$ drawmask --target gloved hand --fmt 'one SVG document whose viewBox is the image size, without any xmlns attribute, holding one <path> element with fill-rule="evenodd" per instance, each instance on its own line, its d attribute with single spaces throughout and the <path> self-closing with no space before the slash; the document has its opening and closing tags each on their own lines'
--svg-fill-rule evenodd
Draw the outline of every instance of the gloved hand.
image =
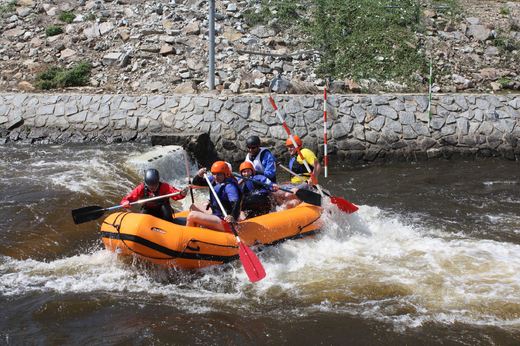
<svg viewBox="0 0 520 346">
<path fill-rule="evenodd" d="M 125 201 L 121 203 L 121 206 L 124 208 L 128 208 L 126 209 L 130 208 L 130 203 L 129 201 Z"/>
<path fill-rule="evenodd" d="M 180 193 L 182 196 L 187 196 L 189 190 L 189 186 L 188 186 L 184 188 L 183 188 Z"/>
<path fill-rule="evenodd" d="M 233 216 L 232 215 L 228 215 L 223 219 L 227 222 L 230 223 L 234 223 L 236 222 Z"/>
<path fill-rule="evenodd" d="M 207 173 L 207 169 L 205 168 L 201 168 L 197 173 L 197 174 L 199 177 L 203 177 L 204 174 Z"/>
<path fill-rule="evenodd" d="M 272 184 L 271 189 L 274 193 L 275 192 L 279 190 L 279 186 L 276 184 Z"/>
</svg>

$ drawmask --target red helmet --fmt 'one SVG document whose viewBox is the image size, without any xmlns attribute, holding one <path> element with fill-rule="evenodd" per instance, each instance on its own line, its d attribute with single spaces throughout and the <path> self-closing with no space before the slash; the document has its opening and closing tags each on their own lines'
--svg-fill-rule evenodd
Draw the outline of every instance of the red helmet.
<svg viewBox="0 0 520 346">
<path fill-rule="evenodd" d="M 302 146 L 302 142 L 299 136 L 295 135 L 293 136 L 295 143 L 296 141 L 297 146 L 300 147 Z M 293 143 L 290 137 L 288 137 L 286 141 L 286 146 L 293 146 Z"/>
<path fill-rule="evenodd" d="M 231 172 L 228 165 L 225 161 L 215 161 L 211 167 L 211 173 L 214 174 L 221 173 L 225 175 L 227 177 L 231 176 Z"/>
<path fill-rule="evenodd" d="M 243 170 L 247 169 L 251 169 L 254 175 L 255 171 L 255 169 L 252 163 L 248 161 L 244 161 L 239 167 L 240 174 Z"/>
</svg>

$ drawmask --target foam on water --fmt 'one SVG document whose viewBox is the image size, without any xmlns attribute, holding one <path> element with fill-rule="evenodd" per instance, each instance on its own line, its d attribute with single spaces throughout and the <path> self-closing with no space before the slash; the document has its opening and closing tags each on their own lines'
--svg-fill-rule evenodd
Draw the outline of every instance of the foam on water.
<svg viewBox="0 0 520 346">
<path fill-rule="evenodd" d="M 508 243 L 468 238 L 434 229 L 424 229 L 374 207 L 362 206 L 357 214 L 347 216 L 336 210 L 325 216 L 325 232 L 315 239 L 290 241 L 265 251 L 259 256 L 268 274 L 265 279 L 255 284 L 249 283 L 239 263 L 190 273 L 155 269 L 135 263 L 131 264 L 118 261 L 115 255 L 103 250 L 48 262 L 29 260 L 16 260 L 6 257 L 0 259 L 0 292 L 6 296 L 25 294 L 34 291 L 54 291 L 59 293 L 104 291 L 113 294 L 143 294 L 147 297 L 167 297 L 167 304 L 176 304 L 192 314 L 233 308 L 262 313 L 263 305 L 273 307 L 267 312 L 273 316 L 304 315 L 319 311 L 342 314 L 346 313 L 391 322 L 399 328 L 420 326 L 427 322 L 451 323 L 458 322 L 477 325 L 491 325 L 520 329 L 520 246 Z"/>
<path fill-rule="evenodd" d="M 239 262 L 191 273 L 157 269 L 138 262 L 129 263 L 118 260 L 114 254 L 101 250 L 49 261 L 17 260 L 7 256 L 0 257 L 0 294 L 9 297 L 37 292 L 78 293 L 103 292 L 114 295 L 134 295 L 144 300 L 160 298 L 164 304 L 171 304 L 190 313 L 203 313 L 209 311 L 242 311 L 286 318 L 288 313 L 297 316 L 308 315 L 318 311 L 353 315 L 390 322 L 399 328 L 420 326 L 427 322 L 450 323 L 458 322 L 474 325 L 490 325 L 520 330 L 520 246 L 507 242 L 473 238 L 462 232 L 446 232 L 441 229 L 422 225 L 419 214 L 409 218 L 374 207 L 362 206 L 354 215 L 347 215 L 326 204 L 323 233 L 313 239 L 290 241 L 262 252 L 259 257 L 266 269 L 267 278 L 255 284 L 250 284 Z M 81 194 L 118 198 L 134 187 L 139 177 L 125 168 L 109 151 L 94 149 L 70 150 L 61 146 L 57 152 L 52 151 L 27 154 L 25 159 L 14 161 L 1 157 L 2 167 L 9 167 L 10 174 L 0 174 L 0 184 L 11 184 L 10 176 L 16 176 L 16 184 L 22 184 L 24 180 L 34 185 L 69 190 L 76 196 Z M 181 169 L 168 181 L 178 187 L 186 186 L 186 171 Z M 511 214 L 482 215 L 494 224 L 505 218 L 512 218 Z M 206 191 L 195 191 L 198 201 L 208 198 Z M 491 181 L 484 184 L 517 184 L 509 181 Z M 185 208 L 192 202 L 186 197 L 182 202 Z M 184 163 L 183 157 L 178 156 L 178 162 Z M 60 158 L 64 154 L 71 157 Z"/>
<path fill-rule="evenodd" d="M 0 168 L 0 183 L 6 186 L 14 184 L 25 184 L 43 189 L 54 190 L 65 190 L 78 194 L 83 194 L 89 196 L 122 196 L 132 189 L 140 179 L 145 168 L 153 167 L 159 169 L 163 180 L 180 187 L 187 186 L 187 180 L 183 150 L 175 151 L 165 160 L 155 160 L 152 164 L 131 160 L 140 156 L 143 149 L 139 147 L 116 147 L 111 152 L 101 148 L 68 148 L 64 146 L 57 146 L 44 149 L 40 148 L 25 154 L 28 149 L 22 147 L 2 148 L 4 157 L 19 157 L 15 160 L 2 160 L 6 164 L 2 168 L 10 169 L 5 171 Z M 194 175 L 195 168 L 194 164 L 190 162 L 190 173 Z M 122 163 L 126 157 L 130 157 L 128 162 Z M 20 155 L 24 159 L 19 159 Z"/>
<path fill-rule="evenodd" d="M 93 148 L 85 149 L 69 148 L 65 146 L 32 149 L 26 154 L 27 148 L 21 147 L 15 147 L 3 148 L 3 154 L 7 157 L 13 157 L 17 159 L 9 159 L 4 167 L 7 171 L 0 170 L 3 173 L 0 178 L 0 184 L 25 184 L 45 189 L 54 190 L 62 189 L 87 195 L 104 195 L 117 193 L 122 189 L 126 190 L 134 184 L 129 180 L 128 174 L 118 160 L 114 160 L 118 150 L 122 150 L 126 155 L 133 148 L 115 148 L 114 152 Z"/>
</svg>

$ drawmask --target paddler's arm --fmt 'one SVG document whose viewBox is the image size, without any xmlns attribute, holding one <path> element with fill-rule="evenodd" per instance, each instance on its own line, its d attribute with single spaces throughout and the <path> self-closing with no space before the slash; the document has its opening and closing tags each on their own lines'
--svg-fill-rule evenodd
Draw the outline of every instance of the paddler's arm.
<svg viewBox="0 0 520 346">
<path fill-rule="evenodd" d="M 234 220 L 225 220 L 229 222 L 234 222 L 239 219 L 241 208 L 241 202 L 240 193 L 238 190 L 237 186 L 236 186 L 232 184 L 227 184 L 225 188 L 228 196 L 229 201 L 231 202 L 231 210 L 228 216 L 232 216 Z"/>
<path fill-rule="evenodd" d="M 193 179 L 192 184 L 198 186 L 208 186 L 207 182 L 204 178 L 204 174 L 208 171 L 207 170 L 206 168 L 201 168 L 194 177 Z"/>
</svg>

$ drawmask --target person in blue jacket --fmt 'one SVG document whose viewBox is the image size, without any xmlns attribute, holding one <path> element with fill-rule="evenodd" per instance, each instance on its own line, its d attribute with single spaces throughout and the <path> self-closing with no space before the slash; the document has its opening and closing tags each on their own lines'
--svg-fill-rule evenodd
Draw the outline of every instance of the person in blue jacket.
<svg viewBox="0 0 520 346">
<path fill-rule="evenodd" d="M 188 215 L 186 226 L 197 227 L 201 226 L 219 231 L 226 231 L 226 230 L 221 220 L 232 223 L 238 220 L 240 213 L 241 193 L 236 179 L 232 177 L 231 171 L 227 163 L 223 161 L 216 161 L 211 167 L 211 173 L 214 174 L 208 178 L 213 186 L 215 191 L 228 215 L 225 217 L 211 191 L 208 208 L 211 209 L 212 214 L 207 214 L 195 207 L 194 206 Z M 193 185 L 208 186 L 207 182 L 203 177 L 206 172 L 206 168 L 201 168 L 193 180 Z"/>
<path fill-rule="evenodd" d="M 276 184 L 276 160 L 273 154 L 266 148 L 261 146 L 260 137 L 254 135 L 247 138 L 246 145 L 248 150 L 248 154 L 246 156 L 245 161 L 251 162 L 253 164 L 256 174 L 262 174 Z"/>
<path fill-rule="evenodd" d="M 273 209 L 274 201 L 271 191 L 278 191 L 278 186 L 265 176 L 261 174 L 256 174 L 255 169 L 252 163 L 248 161 L 244 161 L 239 168 L 240 173 L 243 178 L 238 182 L 242 193 L 242 204 L 241 208 L 246 218 L 260 216 L 268 213 Z"/>
</svg>

